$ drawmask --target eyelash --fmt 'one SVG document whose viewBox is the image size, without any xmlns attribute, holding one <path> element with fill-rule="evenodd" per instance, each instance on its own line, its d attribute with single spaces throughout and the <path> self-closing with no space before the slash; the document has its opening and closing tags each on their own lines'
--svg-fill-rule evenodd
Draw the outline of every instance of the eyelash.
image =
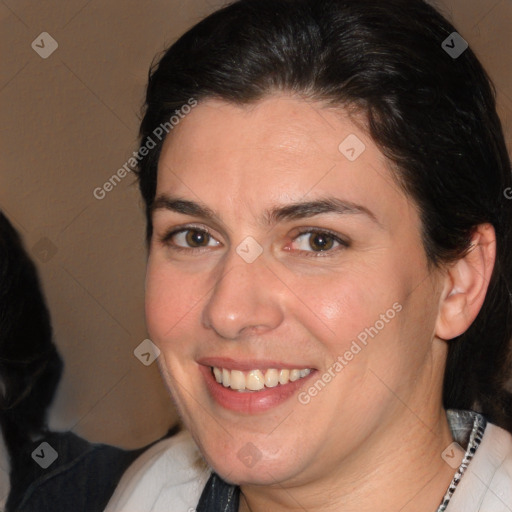
<svg viewBox="0 0 512 512">
<path fill-rule="evenodd" d="M 319 257 L 325 257 L 341 249 L 349 248 L 350 244 L 348 241 L 341 238 L 335 233 L 327 229 L 309 228 L 301 228 L 297 235 L 293 237 L 292 242 L 306 234 L 326 235 L 327 236 L 339 244 L 339 246 L 325 251 L 309 251 L 299 250 L 298 252 L 308 257 L 318 258 Z M 175 229 L 167 233 L 160 238 L 160 242 L 174 251 L 183 252 L 202 252 L 203 249 L 208 249 L 208 246 L 195 248 L 193 247 L 183 247 L 172 243 L 172 238 L 181 233 L 185 233 L 188 231 L 196 231 L 200 233 L 205 234 L 216 240 L 210 231 L 207 228 L 191 225 L 186 226 Z"/>
<path fill-rule="evenodd" d="M 170 231 L 160 238 L 160 242 L 164 245 L 170 248 L 174 251 L 181 252 L 188 252 L 192 251 L 197 252 L 202 252 L 201 249 L 207 249 L 207 247 L 200 247 L 196 248 L 190 247 L 183 247 L 172 243 L 172 238 L 177 235 L 181 233 L 185 233 L 188 231 L 196 231 L 205 234 L 214 239 L 215 239 L 209 230 L 203 227 L 191 225 L 180 227 Z"/>
<path fill-rule="evenodd" d="M 292 242 L 297 240 L 301 236 L 308 234 L 312 235 L 313 234 L 326 236 L 339 244 L 339 246 L 323 251 L 313 251 L 297 250 L 297 252 L 307 257 L 317 258 L 320 257 L 327 257 L 332 255 L 340 250 L 348 248 L 350 245 L 348 241 L 343 239 L 336 233 L 326 229 L 312 228 L 306 228 L 300 228 L 298 234 L 293 237 Z"/>
</svg>

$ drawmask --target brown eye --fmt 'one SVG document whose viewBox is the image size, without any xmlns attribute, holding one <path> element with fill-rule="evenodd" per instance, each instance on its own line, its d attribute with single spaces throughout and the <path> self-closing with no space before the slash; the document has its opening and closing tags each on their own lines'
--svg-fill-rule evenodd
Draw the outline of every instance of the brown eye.
<svg viewBox="0 0 512 512">
<path fill-rule="evenodd" d="M 203 231 L 193 230 L 187 230 L 185 237 L 186 243 L 191 247 L 198 247 L 207 246 L 211 238 L 209 234 Z"/>
<path fill-rule="evenodd" d="M 315 251 L 323 251 L 331 249 L 334 245 L 334 241 L 333 237 L 324 233 L 310 233 L 309 243 L 310 247 Z"/>
<path fill-rule="evenodd" d="M 164 239 L 165 244 L 172 248 L 179 249 L 198 249 L 206 247 L 214 247 L 221 244 L 209 234 L 206 230 L 194 228 L 188 228 L 186 229 L 182 229 L 169 234 Z"/>
<path fill-rule="evenodd" d="M 299 251 L 314 253 L 328 252 L 341 247 L 348 247 L 348 244 L 333 234 L 327 232 L 314 230 L 304 232 L 296 237 L 293 241 L 292 248 Z"/>
</svg>

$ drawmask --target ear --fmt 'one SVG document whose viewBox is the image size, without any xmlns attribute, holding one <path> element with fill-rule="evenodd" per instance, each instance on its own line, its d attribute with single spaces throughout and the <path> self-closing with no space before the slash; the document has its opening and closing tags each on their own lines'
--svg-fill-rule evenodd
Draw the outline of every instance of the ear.
<svg viewBox="0 0 512 512">
<path fill-rule="evenodd" d="M 444 340 L 450 340 L 464 333 L 476 318 L 483 304 L 485 298 L 495 262 L 496 252 L 496 243 L 495 230 L 491 224 L 480 224 L 474 231 L 470 249 L 466 255 L 448 267 L 444 279 L 444 285 L 441 297 L 435 332 L 436 336 Z"/>
</svg>

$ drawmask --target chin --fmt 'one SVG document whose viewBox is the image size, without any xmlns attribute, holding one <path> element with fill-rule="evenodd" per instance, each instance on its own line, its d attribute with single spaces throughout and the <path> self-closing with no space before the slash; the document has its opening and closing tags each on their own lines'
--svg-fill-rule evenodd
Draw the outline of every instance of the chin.
<svg viewBox="0 0 512 512">
<path fill-rule="evenodd" d="M 233 438 L 220 440 L 210 440 L 199 437 L 198 443 L 205 459 L 219 476 L 229 483 L 239 485 L 273 485 L 277 483 L 294 479 L 301 470 L 303 461 L 298 459 L 296 448 L 285 446 L 281 443 L 277 443 L 279 447 L 267 445 L 263 447 L 263 441 L 259 442 L 256 436 L 249 434 L 245 435 L 239 435 L 237 441 Z"/>
</svg>

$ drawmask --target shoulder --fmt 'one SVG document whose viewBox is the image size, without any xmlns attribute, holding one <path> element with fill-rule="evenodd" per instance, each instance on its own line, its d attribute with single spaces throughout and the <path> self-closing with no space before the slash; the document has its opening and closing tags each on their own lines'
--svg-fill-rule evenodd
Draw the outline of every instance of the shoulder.
<svg viewBox="0 0 512 512">
<path fill-rule="evenodd" d="M 8 510 L 27 511 L 87 509 L 102 510 L 112 494 L 121 476 L 129 465 L 143 452 L 145 448 L 130 451 L 103 444 L 91 443 L 70 432 L 47 432 L 44 437 L 21 446 L 14 454 L 15 460 L 10 477 L 11 491 L 8 497 L 7 506 Z M 48 466 L 39 464 L 38 457 L 43 462 L 48 460 Z"/>
<path fill-rule="evenodd" d="M 447 512 L 456 512 L 460 511 L 471 512 L 475 511 L 488 512 L 510 512 L 512 508 L 512 435 L 504 429 L 492 424 L 487 424 L 482 440 L 471 462 L 467 468 L 447 508 Z"/>
<path fill-rule="evenodd" d="M 106 512 L 167 512 L 171 510 L 184 510 L 195 509 L 203 489 L 210 475 L 211 471 L 203 460 L 199 451 L 193 440 L 188 432 L 182 432 L 174 436 L 157 443 L 134 461 L 123 476 L 105 511 Z"/>
</svg>

